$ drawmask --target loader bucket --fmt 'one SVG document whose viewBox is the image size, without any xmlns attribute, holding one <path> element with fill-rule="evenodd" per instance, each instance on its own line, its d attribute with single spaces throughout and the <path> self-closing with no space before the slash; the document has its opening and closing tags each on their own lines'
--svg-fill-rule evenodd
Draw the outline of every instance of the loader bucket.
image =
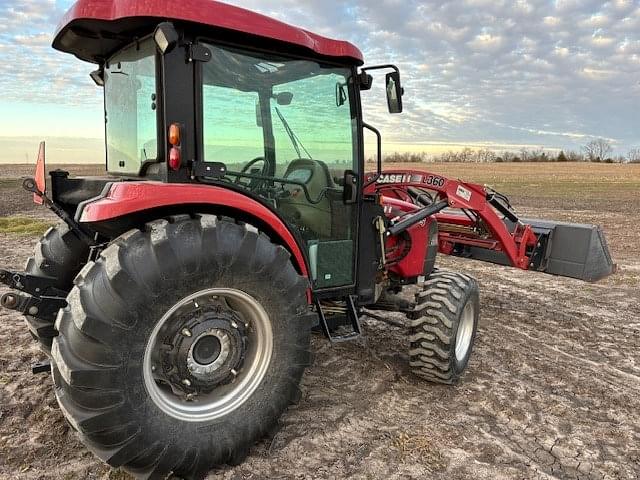
<svg viewBox="0 0 640 480">
<path fill-rule="evenodd" d="M 527 250 L 527 254 L 530 258 L 529 270 L 538 271 L 553 275 L 575 278 L 589 282 L 596 282 L 614 273 L 617 267 L 612 261 L 604 234 L 600 227 L 593 225 L 574 224 L 534 219 L 520 219 L 521 223 L 530 226 L 538 238 L 537 246 Z M 512 265 L 504 252 L 475 246 L 466 246 L 465 249 L 453 253 L 464 257 L 502 265 Z M 508 230 L 513 233 L 516 224 L 505 217 L 503 220 Z"/>
<path fill-rule="evenodd" d="M 615 272 L 617 267 L 612 260 L 603 231 L 599 226 L 556 222 L 536 219 L 520 219 L 524 223 L 530 225 L 540 240 L 532 259 L 533 264 L 532 268 L 549 274 L 574 278 L 590 282 L 595 282 L 604 278 Z"/>
</svg>

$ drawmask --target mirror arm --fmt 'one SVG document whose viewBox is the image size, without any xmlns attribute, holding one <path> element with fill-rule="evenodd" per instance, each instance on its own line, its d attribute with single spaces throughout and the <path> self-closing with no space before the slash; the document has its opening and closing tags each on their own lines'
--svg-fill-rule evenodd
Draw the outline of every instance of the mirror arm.
<svg viewBox="0 0 640 480">
<path fill-rule="evenodd" d="M 395 71 L 396 73 L 400 74 L 400 71 L 398 67 L 394 65 L 390 64 L 386 64 L 384 65 L 380 65 L 368 67 L 361 68 L 361 72 L 365 72 L 373 70 L 378 70 L 391 69 Z"/>
<path fill-rule="evenodd" d="M 380 131 L 374 127 L 364 122 L 363 123 L 363 127 L 372 132 L 376 135 L 377 139 L 377 171 L 375 176 L 365 183 L 362 188 L 364 189 L 378 180 L 381 174 L 382 170 L 382 137 Z"/>
<path fill-rule="evenodd" d="M 390 69 L 394 71 L 400 76 L 400 71 L 398 67 L 394 65 L 390 64 L 385 64 L 383 65 L 377 65 L 368 67 L 364 67 L 360 69 L 360 73 L 358 77 L 359 84 L 361 90 L 370 90 L 372 86 L 373 78 L 367 74 L 368 71 L 379 70 L 386 70 Z"/>
</svg>

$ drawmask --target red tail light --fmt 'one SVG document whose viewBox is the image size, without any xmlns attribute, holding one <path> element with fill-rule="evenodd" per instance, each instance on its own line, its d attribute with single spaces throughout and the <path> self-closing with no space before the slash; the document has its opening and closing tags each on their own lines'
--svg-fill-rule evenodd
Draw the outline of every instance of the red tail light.
<svg viewBox="0 0 640 480">
<path fill-rule="evenodd" d="M 45 160 L 45 142 L 41 142 L 39 146 L 39 150 L 37 160 L 35 173 L 34 178 L 38 191 L 42 193 L 46 193 L 46 183 Z M 41 196 L 35 193 L 34 192 L 33 197 L 34 203 L 42 205 L 44 202 Z"/>
<path fill-rule="evenodd" d="M 170 150 L 169 155 L 169 166 L 172 170 L 176 171 L 180 169 L 181 165 L 181 152 L 179 147 L 178 147 L 173 146 Z"/>
</svg>

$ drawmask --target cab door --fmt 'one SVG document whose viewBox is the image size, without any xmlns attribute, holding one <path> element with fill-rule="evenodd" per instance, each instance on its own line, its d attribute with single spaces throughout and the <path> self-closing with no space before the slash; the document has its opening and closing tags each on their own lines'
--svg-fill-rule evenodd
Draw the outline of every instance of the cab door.
<svg viewBox="0 0 640 480">
<path fill-rule="evenodd" d="M 224 163 L 227 168 L 225 179 L 229 187 L 245 189 L 253 196 L 259 197 L 279 214 L 297 236 L 306 252 L 314 290 L 355 286 L 355 273 L 358 219 L 357 202 L 345 201 L 344 175 L 350 171 L 357 178 L 360 153 L 355 88 L 355 69 L 346 66 L 330 65 L 310 59 L 300 59 L 206 43 L 202 44 L 211 51 L 210 60 L 201 64 L 202 132 L 203 161 Z"/>
<path fill-rule="evenodd" d="M 358 172 L 358 139 L 353 90 L 352 70 L 346 68 L 320 67 L 317 74 L 274 86 L 270 112 L 275 146 L 276 176 L 300 183 L 285 185 L 286 194 L 277 202 L 277 208 L 284 218 L 298 230 L 305 243 L 309 260 L 311 275 L 315 289 L 333 288 L 354 285 L 357 241 L 357 205 L 345 200 L 345 174 Z M 289 102 L 277 102 L 284 95 Z"/>
</svg>

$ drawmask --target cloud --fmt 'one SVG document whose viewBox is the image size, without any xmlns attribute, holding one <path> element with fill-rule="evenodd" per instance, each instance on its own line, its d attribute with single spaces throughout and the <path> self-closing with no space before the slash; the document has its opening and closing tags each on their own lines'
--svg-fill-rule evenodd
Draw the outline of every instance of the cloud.
<svg viewBox="0 0 640 480">
<path fill-rule="evenodd" d="M 0 41 L 0 59 L 5 67 L 0 78 L 0 100 L 7 102 L 21 102 L 69 105 L 85 105 L 89 108 L 100 108 L 100 93 L 93 85 L 88 76 L 91 67 L 78 61 L 51 48 L 52 35 L 58 22 L 64 13 L 64 6 L 58 4 L 53 0 L 19 0 L 0 3 Z"/>
<path fill-rule="evenodd" d="M 441 1 L 437 0 L 350 0 L 227 0 L 242 6 L 332 37 L 350 40 L 362 49 L 369 64 L 394 62 L 401 68 L 406 91 L 404 115 L 392 116 L 386 114 L 382 78 L 377 76 L 374 90 L 363 94 L 367 120 L 381 126 L 386 140 L 395 144 L 438 142 L 465 143 L 535 144 L 551 147 L 578 148 L 588 137 L 611 137 L 619 150 L 640 143 L 640 2 L 636 0 L 522 0 L 518 1 L 490 0 Z M 50 49 L 51 34 L 70 1 L 20 0 L 0 4 L 0 59 L 5 67 L 0 78 L 0 99 L 78 105 L 100 109 L 100 93 L 86 76 L 92 67 Z"/>
<path fill-rule="evenodd" d="M 13 38 L 15 45 L 20 46 L 32 46 L 48 47 L 51 42 L 51 35 L 47 33 L 36 33 L 38 34 L 19 35 L 15 35 Z"/>
<path fill-rule="evenodd" d="M 491 53 L 496 52 L 500 50 L 504 43 L 504 39 L 500 36 L 496 36 L 489 34 L 481 34 L 474 37 L 475 38 L 468 43 L 469 47 L 475 51 Z"/>
</svg>

